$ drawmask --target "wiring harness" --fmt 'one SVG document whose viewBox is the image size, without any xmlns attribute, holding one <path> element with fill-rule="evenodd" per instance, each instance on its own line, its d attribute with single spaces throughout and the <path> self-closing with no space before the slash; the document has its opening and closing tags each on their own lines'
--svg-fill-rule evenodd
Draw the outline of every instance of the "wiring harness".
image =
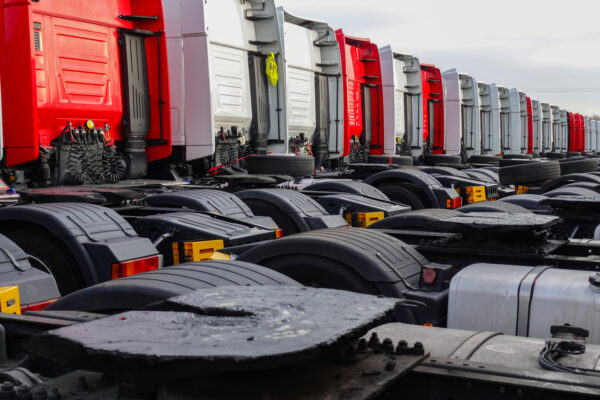
<svg viewBox="0 0 600 400">
<path fill-rule="evenodd" d="M 559 361 L 562 357 L 569 356 L 575 356 L 584 354 L 586 350 L 585 344 L 583 343 L 588 335 L 588 331 L 566 324 L 562 326 L 552 326 L 551 331 L 553 338 L 547 340 L 538 358 L 539 365 L 546 370 L 567 373 L 600 377 L 600 371 L 590 369 L 567 366 L 560 363 Z"/>
</svg>

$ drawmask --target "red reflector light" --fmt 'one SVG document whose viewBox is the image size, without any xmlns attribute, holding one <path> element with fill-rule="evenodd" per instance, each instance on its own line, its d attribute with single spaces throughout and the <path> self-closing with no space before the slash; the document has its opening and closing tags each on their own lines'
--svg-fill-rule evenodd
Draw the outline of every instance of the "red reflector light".
<svg viewBox="0 0 600 400">
<path fill-rule="evenodd" d="M 457 198 L 447 199 L 446 204 L 446 208 L 451 209 L 453 209 L 458 208 L 462 206 L 462 198 L 458 197 Z"/>
<path fill-rule="evenodd" d="M 125 277 L 149 271 L 159 269 L 159 255 L 150 257 L 133 260 L 117 263 L 112 264 L 112 279 L 116 279 Z"/>
<path fill-rule="evenodd" d="M 59 299 L 51 299 L 49 300 L 43 301 L 41 302 L 24 305 L 21 306 L 21 313 L 24 313 L 30 311 L 41 311 L 58 300 Z"/>
<path fill-rule="evenodd" d="M 427 284 L 433 284 L 437 278 L 437 274 L 434 268 L 425 268 L 422 272 L 422 274 L 423 282 Z"/>
</svg>

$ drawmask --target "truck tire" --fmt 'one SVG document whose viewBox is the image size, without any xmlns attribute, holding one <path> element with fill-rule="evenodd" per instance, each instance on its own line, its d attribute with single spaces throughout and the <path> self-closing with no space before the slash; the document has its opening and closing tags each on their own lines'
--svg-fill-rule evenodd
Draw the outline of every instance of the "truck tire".
<svg viewBox="0 0 600 400">
<path fill-rule="evenodd" d="M 412 166 L 414 161 L 412 157 L 395 155 L 372 155 L 368 157 L 368 163 L 377 164 L 385 164 L 405 166 Z"/>
<path fill-rule="evenodd" d="M 236 193 L 248 206 L 255 215 L 269 217 L 274 221 L 279 228 L 283 230 L 283 235 L 287 235 L 302 232 L 309 231 L 315 229 L 306 218 L 329 218 L 329 224 L 339 224 L 334 226 L 347 226 L 345 219 L 339 215 L 330 216 L 327 211 L 316 201 L 310 197 L 300 192 L 288 189 L 272 188 L 265 188 L 261 189 L 253 189 L 245 190 Z"/>
<path fill-rule="evenodd" d="M 430 165 L 449 164 L 456 165 L 462 163 L 461 157 L 459 156 L 440 154 L 428 154 L 423 157 L 425 164 Z"/>
<path fill-rule="evenodd" d="M 549 159 L 562 159 L 566 158 L 566 155 L 564 153 L 556 152 L 549 152 L 544 155 Z"/>
<path fill-rule="evenodd" d="M 557 178 L 560 176 L 560 167 L 558 162 L 554 161 L 549 161 L 547 162 L 532 162 L 522 165 L 517 165 L 502 167 L 499 171 L 499 176 L 500 184 L 504 185 L 517 184 L 523 184 L 540 182 Z"/>
<path fill-rule="evenodd" d="M 313 176 L 315 168 L 314 158 L 310 156 L 280 155 L 254 155 L 246 159 L 248 172 L 249 174 L 266 175 L 280 175 L 303 176 Z"/>
<path fill-rule="evenodd" d="M 384 193 L 390 200 L 404 204 L 411 207 L 414 210 L 426 208 L 425 202 L 418 195 L 418 189 L 416 185 L 398 182 L 397 183 L 389 182 L 390 183 L 385 183 L 377 188 Z"/>
<path fill-rule="evenodd" d="M 574 160 L 570 159 L 566 159 L 565 161 L 559 163 L 560 166 L 561 176 L 576 173 L 582 173 L 595 171 L 598 169 L 598 165 L 599 161 L 595 158 L 586 158 L 582 159 L 578 159 Z"/>
<path fill-rule="evenodd" d="M 58 286 L 60 292 L 63 296 L 78 290 L 85 288 L 84 279 L 75 259 L 72 257 L 70 252 L 63 243 L 49 232 L 40 227 L 29 226 L 25 227 L 16 227 L 2 233 L 14 242 L 28 254 L 37 258 L 43 262 L 45 266 L 33 260 L 31 264 L 38 269 L 48 272 L 44 267 L 47 266 L 54 278 Z"/>
<path fill-rule="evenodd" d="M 518 165 L 526 164 L 534 162 L 533 160 L 529 159 L 501 159 L 499 162 L 499 167 L 503 167 L 507 166 Z"/>
<path fill-rule="evenodd" d="M 502 158 L 496 156 L 482 155 L 473 155 L 469 158 L 468 162 L 470 163 L 485 164 L 498 164 L 498 163 L 501 159 Z"/>
<path fill-rule="evenodd" d="M 503 159 L 522 159 L 531 160 L 534 158 L 529 154 L 507 154 L 503 156 Z"/>
<path fill-rule="evenodd" d="M 300 285 L 294 280 L 271 269 L 244 262 L 227 260 L 228 261 L 207 261 L 183 264 L 152 271 L 98 284 L 63 297 L 50 306 L 45 310 L 54 311 L 62 310 L 73 311 L 116 313 L 128 310 L 139 310 L 150 304 L 188 293 L 195 290 L 224 286 L 255 286 Z"/>
<path fill-rule="evenodd" d="M 377 231 L 355 228 L 335 228 L 303 233 L 273 241 L 266 242 L 249 250 L 241 255 L 238 260 L 258 264 L 275 270 L 304 285 L 352 291 L 361 293 L 391 297 L 404 298 L 403 292 L 409 288 L 418 285 L 421 267 L 430 263 L 411 246 L 389 235 Z"/>
</svg>

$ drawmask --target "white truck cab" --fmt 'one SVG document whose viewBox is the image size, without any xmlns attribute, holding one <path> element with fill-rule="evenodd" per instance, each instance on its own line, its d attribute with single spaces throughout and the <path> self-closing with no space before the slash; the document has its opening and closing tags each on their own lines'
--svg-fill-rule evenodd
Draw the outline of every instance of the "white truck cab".
<svg viewBox="0 0 600 400">
<path fill-rule="evenodd" d="M 543 124 L 542 107 L 540 101 L 536 100 L 532 100 L 532 108 L 533 130 L 533 154 L 539 155 L 542 151 L 542 138 Z"/>
<path fill-rule="evenodd" d="M 551 104 L 552 131 L 552 152 L 560 152 L 561 125 L 561 111 L 559 107 Z"/>
<path fill-rule="evenodd" d="M 590 125 L 590 151 L 596 152 L 597 150 L 598 130 L 597 120 L 589 119 Z"/>
<path fill-rule="evenodd" d="M 543 153 L 552 152 L 553 146 L 553 109 L 549 103 L 541 103 L 542 121 L 542 137 L 541 152 Z"/>
<path fill-rule="evenodd" d="M 528 149 L 528 137 L 529 133 L 528 126 L 528 118 L 527 97 L 525 93 L 519 91 L 519 99 L 520 121 L 520 154 L 526 154 Z"/>
<path fill-rule="evenodd" d="M 584 121 L 584 150 L 587 151 L 591 151 L 591 137 L 592 133 L 591 126 L 591 120 L 585 116 Z"/>
<path fill-rule="evenodd" d="M 501 138 L 502 152 L 504 155 L 509 154 L 521 154 L 520 114 L 519 93 L 516 89 L 509 89 L 505 87 L 498 87 L 500 103 L 500 120 Z"/>
<path fill-rule="evenodd" d="M 497 85 L 478 82 L 480 110 L 481 152 L 482 155 L 486 155 L 495 156 L 500 153 L 501 149 L 500 130 L 500 105 Z"/>
<path fill-rule="evenodd" d="M 472 156 L 481 154 L 481 132 L 478 88 L 477 81 L 469 75 L 464 74 L 460 74 L 454 69 L 442 72 L 442 81 L 444 105 L 444 131 L 445 129 L 446 154 L 459 155 L 464 155 L 466 160 Z"/>
<path fill-rule="evenodd" d="M 266 153 L 267 137 L 273 130 L 283 138 L 285 134 L 281 113 L 282 105 L 271 102 L 269 98 L 283 97 L 285 80 L 279 79 L 275 85 L 269 82 L 266 72 L 266 60 L 272 53 L 281 71 L 281 40 L 274 0 L 163 0 L 167 40 L 171 91 L 172 137 L 175 154 L 180 154 L 181 162 L 208 158 L 213 166 L 230 163 L 245 154 L 244 147 L 251 146 L 254 153 Z"/>
<path fill-rule="evenodd" d="M 269 137 L 268 151 L 279 154 L 295 152 L 296 143 L 301 143 L 303 138 L 307 138 L 311 144 L 317 166 L 322 166 L 330 159 L 336 159 L 343 156 L 344 124 L 344 107 L 341 54 L 334 30 L 325 22 L 295 16 L 285 11 L 283 7 L 278 7 L 277 12 L 282 42 L 283 65 L 280 79 L 286 82 L 286 89 L 283 94 L 286 111 L 280 114 L 285 126 L 284 135 L 271 129 Z M 277 102 L 272 97 L 270 102 Z"/>
<path fill-rule="evenodd" d="M 559 147 L 557 147 L 557 151 L 565 153 L 568 152 L 569 129 L 568 122 L 568 112 L 562 108 L 560 111 L 560 126 L 559 143 Z"/>
<path fill-rule="evenodd" d="M 381 68 L 384 105 L 384 154 L 410 156 L 414 158 L 420 157 L 423 152 L 423 107 L 421 71 L 419 59 L 413 56 L 394 52 L 391 46 L 386 46 L 379 49 Z"/>
<path fill-rule="evenodd" d="M 595 140 L 594 144 L 595 144 L 593 148 L 596 152 L 600 152 L 600 121 L 598 120 L 594 120 L 595 130 Z"/>
</svg>

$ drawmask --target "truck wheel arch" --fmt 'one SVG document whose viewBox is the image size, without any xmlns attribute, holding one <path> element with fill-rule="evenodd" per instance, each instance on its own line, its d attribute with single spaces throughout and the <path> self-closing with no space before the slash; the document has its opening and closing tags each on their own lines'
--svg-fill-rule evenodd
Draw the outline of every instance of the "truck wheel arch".
<svg viewBox="0 0 600 400">
<path fill-rule="evenodd" d="M 258 264 L 275 270 L 303 284 L 326 287 L 334 275 L 339 278 L 334 288 L 338 289 L 351 290 L 369 294 L 400 298 L 404 297 L 404 292 L 418 285 L 421 268 L 429 263 L 423 256 L 400 240 L 381 232 L 356 228 L 334 228 L 302 233 L 262 244 L 251 249 L 239 256 L 237 260 Z M 407 322 L 415 319 L 411 311 L 402 315 Z M 320 273 L 327 273 L 322 281 Z"/>
<path fill-rule="evenodd" d="M 420 193 L 419 197 L 426 207 L 433 208 L 440 208 L 441 206 L 438 199 L 434 193 L 433 188 L 444 188 L 438 180 L 426 173 L 418 170 L 406 170 L 396 169 L 387 171 L 380 172 L 373 175 L 364 180 L 364 182 L 378 188 L 384 185 L 395 184 L 410 184 L 413 188 L 417 188 Z"/>
<path fill-rule="evenodd" d="M 50 241 L 67 251 L 75 262 L 82 276 L 84 285 L 88 286 L 97 283 L 111 279 L 110 263 L 156 255 L 159 253 L 148 239 L 139 237 L 131 225 L 113 210 L 98 205 L 81 203 L 48 203 L 0 208 L 0 232 L 11 238 L 11 231 L 15 232 L 28 228 L 35 229 L 41 235 L 46 235 Z"/>
</svg>

